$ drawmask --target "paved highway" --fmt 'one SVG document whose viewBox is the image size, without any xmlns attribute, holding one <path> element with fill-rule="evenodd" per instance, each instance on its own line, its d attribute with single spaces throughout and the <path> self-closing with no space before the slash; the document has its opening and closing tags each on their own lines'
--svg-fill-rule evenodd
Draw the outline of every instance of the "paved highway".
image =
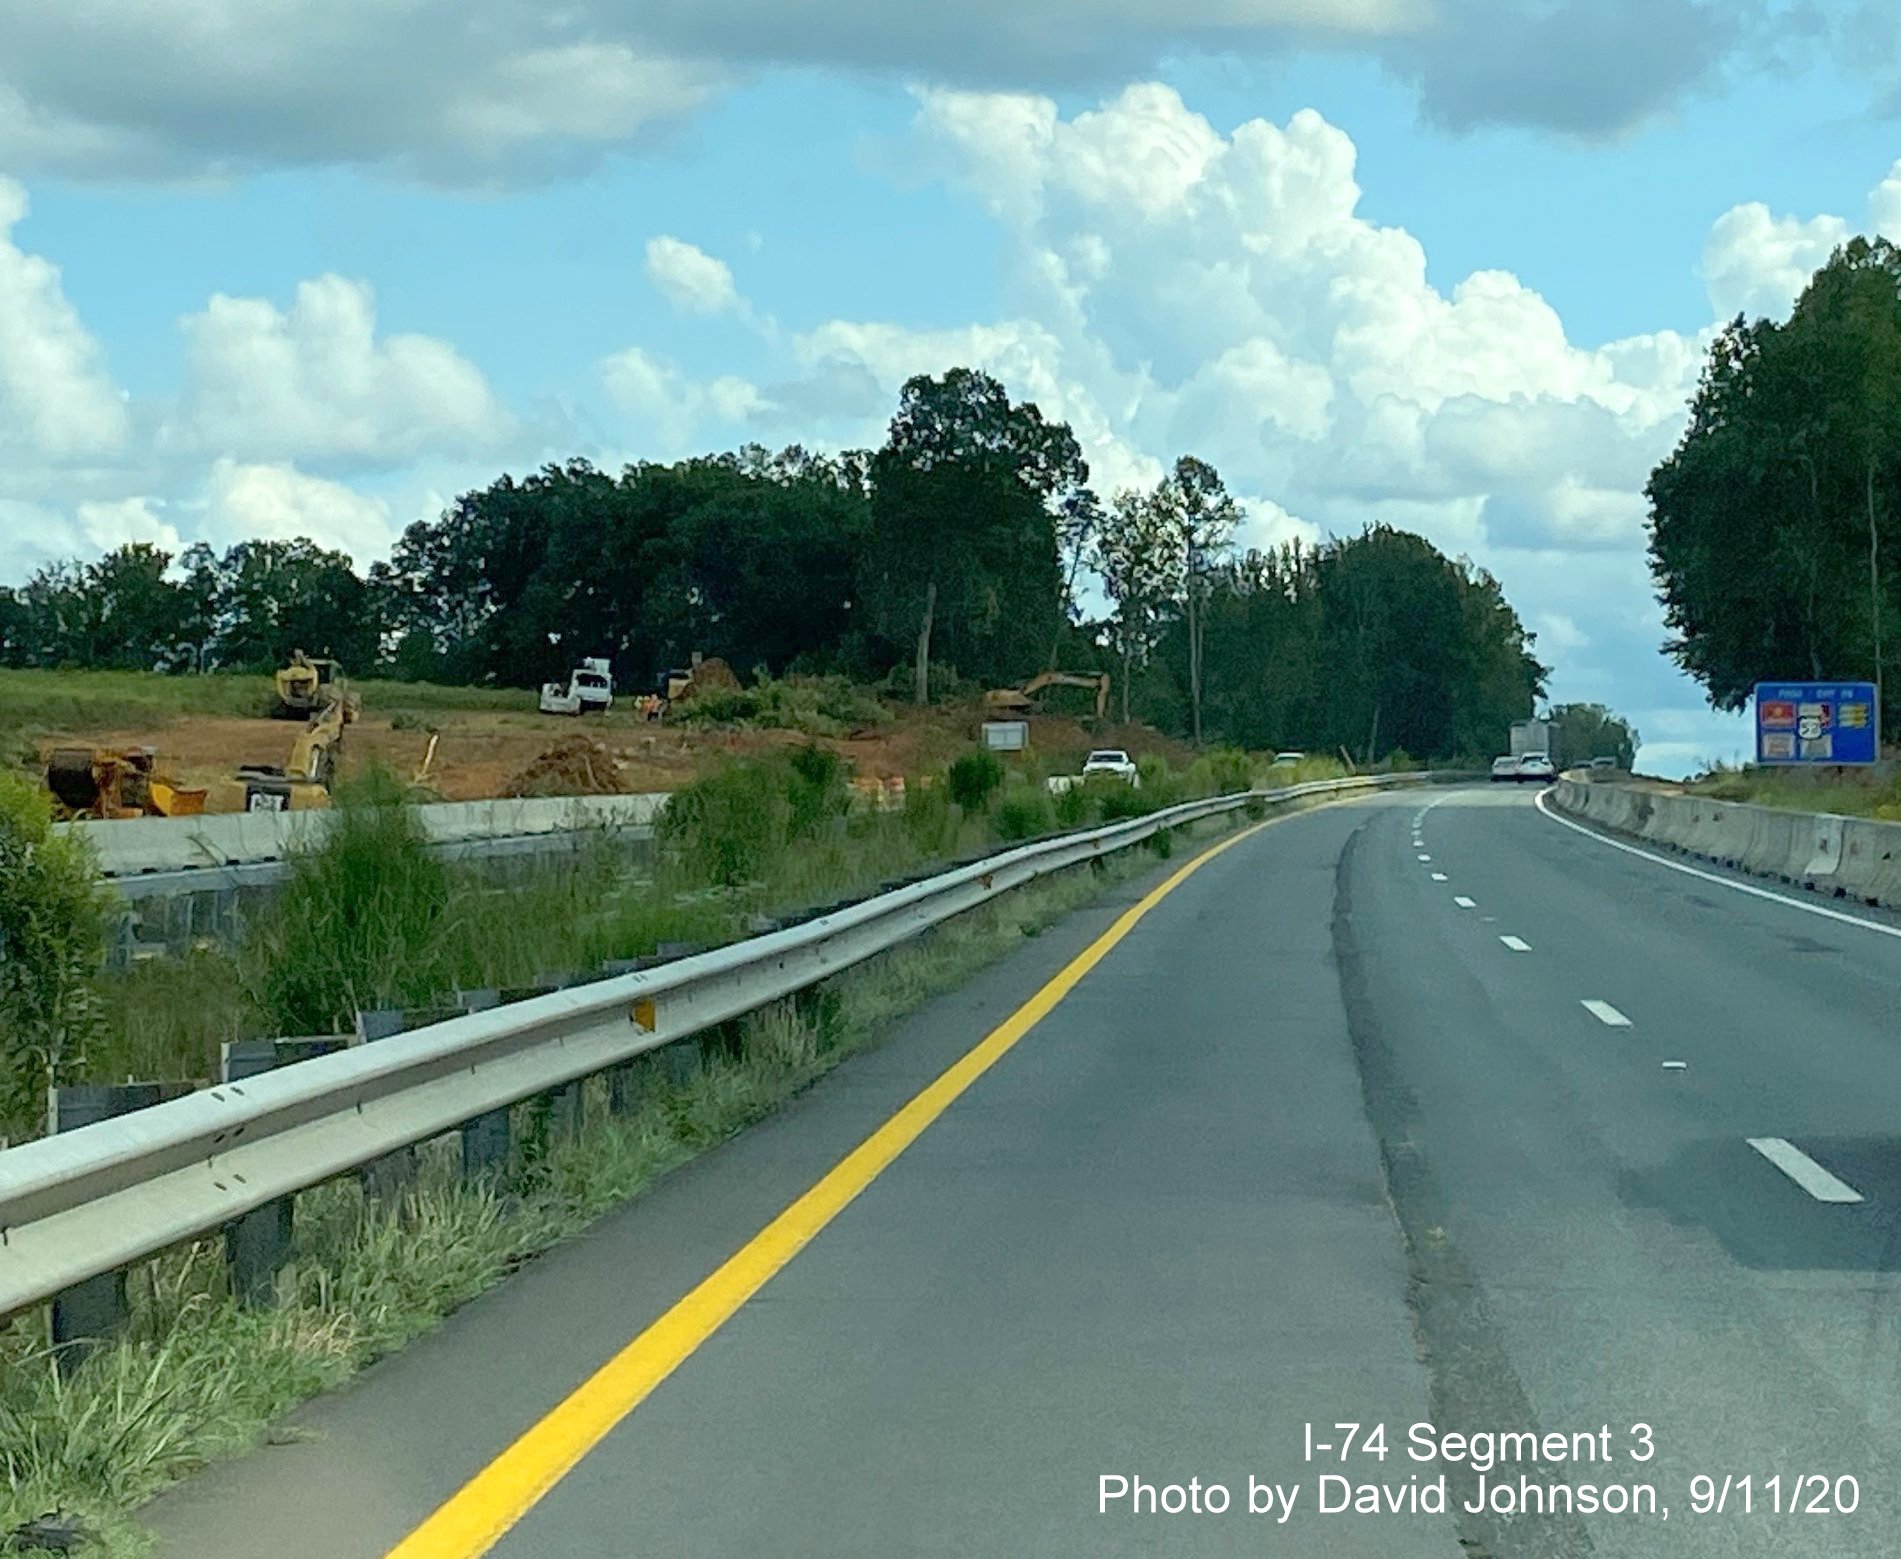
<svg viewBox="0 0 1901 1559">
<path fill-rule="evenodd" d="M 776 1118 L 693 1165 L 299 1420 L 312 1437 L 212 1470 L 153 1509 L 165 1553 L 183 1559 L 464 1559 L 486 1546 L 499 1556 L 954 1555 L 1889 1555 L 1901 1550 L 1901 1336 L 1896 1299 L 1901 1199 L 1901 925 L 1875 914 L 1822 916 L 1632 852 L 1543 814 L 1529 793 L 1482 788 L 1386 795 L 1278 821 L 1207 860 L 1129 923 L 1131 898 L 1084 913 L 907 1022 L 889 1046 L 851 1062 Z M 991 1033 L 990 1067 L 930 1096 L 941 1112 L 881 1169 L 833 1196 L 829 1171 Z M 1486 1432 L 1535 1435 L 1533 1459 L 1486 1465 Z M 1133 1513 L 1142 1485 L 1204 1512 Z M 1053 980 L 1061 997 L 1033 1024 L 1010 1018 Z M 771 1232 L 815 1205 L 796 1255 Z M 1322 1508 L 1352 1494 L 1385 1502 L 1379 1513 Z"/>
</svg>

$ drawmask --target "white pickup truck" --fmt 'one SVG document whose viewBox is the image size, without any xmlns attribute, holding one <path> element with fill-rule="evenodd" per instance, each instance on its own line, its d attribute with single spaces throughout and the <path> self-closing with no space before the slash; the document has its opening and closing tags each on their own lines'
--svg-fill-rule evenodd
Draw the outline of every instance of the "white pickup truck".
<svg viewBox="0 0 1901 1559">
<path fill-rule="evenodd" d="M 1137 766 L 1126 751 L 1117 749 L 1094 750 L 1089 754 L 1082 768 L 1082 776 L 1085 781 L 1093 775 L 1113 775 L 1139 788 L 1140 778 Z"/>
<path fill-rule="evenodd" d="M 542 685 L 539 703 L 540 712 L 573 715 L 611 710 L 614 702 L 612 676 L 606 658 L 590 657 L 572 671 L 566 683 L 553 682 Z"/>
</svg>

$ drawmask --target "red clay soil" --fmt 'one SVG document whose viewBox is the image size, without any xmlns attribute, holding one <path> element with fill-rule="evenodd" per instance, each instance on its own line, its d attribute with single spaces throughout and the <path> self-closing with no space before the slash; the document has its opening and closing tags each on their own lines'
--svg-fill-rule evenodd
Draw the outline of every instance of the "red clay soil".
<svg viewBox="0 0 1901 1559">
<path fill-rule="evenodd" d="M 720 761 L 813 741 L 794 731 L 675 728 L 619 709 L 608 715 L 581 718 L 505 711 L 447 712 L 431 717 L 438 744 L 425 784 L 444 800 L 490 799 L 515 793 L 513 786 L 573 783 L 576 789 L 540 793 L 600 794 L 599 785 L 630 794 L 674 789 Z M 186 787 L 230 777 L 242 764 L 284 764 L 300 729 L 296 724 L 260 718 L 185 717 L 150 727 L 49 732 L 40 742 L 42 764 L 51 747 L 81 743 L 105 747 L 152 746 L 158 749 L 160 772 Z M 894 707 L 890 721 L 817 744 L 836 750 L 863 777 L 913 777 L 936 770 L 978 742 L 984 711 L 975 703 L 967 706 Z M 1159 755 L 1180 766 L 1193 756 L 1184 745 L 1138 725 L 1090 732 L 1078 718 L 1039 714 L 1030 719 L 1032 755 L 1044 765 L 1073 769 L 1092 746 L 1121 746 L 1138 756 Z M 345 733 L 341 756 L 345 776 L 373 759 L 383 762 L 407 779 L 418 773 L 433 729 L 411 724 L 399 730 L 370 710 Z M 589 762 L 575 763 L 576 751 L 586 751 Z"/>
</svg>

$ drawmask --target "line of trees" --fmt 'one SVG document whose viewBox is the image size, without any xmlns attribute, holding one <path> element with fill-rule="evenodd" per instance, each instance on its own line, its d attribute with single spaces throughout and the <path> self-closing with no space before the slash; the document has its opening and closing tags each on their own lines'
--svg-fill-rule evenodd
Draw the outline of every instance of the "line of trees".
<svg viewBox="0 0 1901 1559">
<path fill-rule="evenodd" d="M 1894 521 L 1901 481 L 1901 251 L 1884 239 L 1856 238 L 1839 248 L 1803 291 L 1786 323 L 1734 318 L 1714 341 L 1680 444 L 1650 477 L 1650 558 L 1671 635 L 1664 649 L 1704 687 L 1716 708 L 1742 709 L 1758 680 L 1864 678 L 1882 684 L 1887 716 L 1896 712 L 1887 672 L 1901 618 L 1901 535 Z"/>
<path fill-rule="evenodd" d="M 635 463 L 615 477 L 577 459 L 467 493 L 439 517 L 409 526 L 387 559 L 359 576 L 346 557 L 306 541 L 248 541 L 219 554 L 200 544 L 175 557 L 142 542 L 121 547 L 92 563 L 60 562 L 0 596 L 0 662 L 11 665 L 256 670 L 279 664 L 293 647 L 335 656 L 353 670 L 449 683 L 530 686 L 561 675 L 582 655 L 609 655 L 622 682 L 640 684 L 696 651 L 768 673 L 838 672 L 925 699 L 966 684 L 1009 685 L 1047 667 L 1113 672 L 1122 713 L 1192 736 L 1248 745 L 1423 756 L 1500 751 L 1509 722 L 1530 714 L 1545 679 L 1528 634 L 1490 575 L 1385 525 L 1319 546 L 1237 551 L 1243 512 L 1212 465 L 1184 456 L 1154 488 L 1098 499 L 1073 432 L 983 373 L 961 368 L 908 382 L 882 448 L 831 455 L 753 447 L 668 465 Z M 1085 612 L 1083 586 L 1095 577 L 1110 608 L 1102 617 Z"/>
<path fill-rule="evenodd" d="M 1585 763 L 1594 758 L 1607 757 L 1614 759 L 1620 769 L 1631 770 L 1642 740 L 1635 727 L 1602 704 L 1578 702 L 1554 706 L 1545 717 L 1554 730 L 1554 746 L 1561 762 L 1567 765 Z"/>
</svg>

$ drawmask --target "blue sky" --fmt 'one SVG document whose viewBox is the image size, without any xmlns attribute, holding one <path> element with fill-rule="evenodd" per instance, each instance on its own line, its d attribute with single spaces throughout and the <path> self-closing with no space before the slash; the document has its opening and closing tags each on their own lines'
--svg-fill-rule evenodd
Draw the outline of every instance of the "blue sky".
<svg viewBox="0 0 1901 1559">
<path fill-rule="evenodd" d="M 1874 5 L 1672 0 L 1365 0 L 1317 11 L 1302 0 L 985 0 L 962 18 L 814 0 L 801 31 L 759 0 L 652 6 L 637 26 L 601 0 L 546 17 L 515 0 L 289 2 L 266 17 L 234 0 L 158 0 L 82 31 L 57 9 L 0 21 L 0 270 L 0 580 L 135 536 L 172 544 L 304 531 L 369 561 L 456 491 L 555 457 L 667 458 L 753 439 L 824 446 L 875 441 L 906 374 L 972 360 L 1075 424 L 1104 488 L 1148 478 L 1182 451 L 1212 457 L 1251 510 L 1250 540 L 1338 533 L 1387 517 L 1489 566 L 1539 634 L 1555 697 L 1603 698 L 1638 720 L 1650 766 L 1670 772 L 1738 752 L 1744 738 L 1665 663 L 1643 562 L 1642 477 L 1674 441 L 1710 327 L 1734 309 L 1777 313 L 1840 237 L 1901 218 L 1901 133 L 1883 101 L 1896 55 L 1892 25 Z"/>
</svg>

